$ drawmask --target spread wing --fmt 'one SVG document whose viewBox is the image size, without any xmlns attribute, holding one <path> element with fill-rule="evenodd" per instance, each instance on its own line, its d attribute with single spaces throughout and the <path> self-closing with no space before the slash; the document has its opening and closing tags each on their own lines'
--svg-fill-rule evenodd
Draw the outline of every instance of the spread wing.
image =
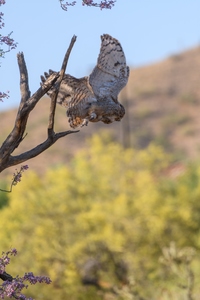
<svg viewBox="0 0 200 300">
<path fill-rule="evenodd" d="M 57 99 L 57 103 L 63 106 L 67 109 L 67 114 L 71 127 L 75 127 L 80 125 L 84 123 L 84 119 L 88 116 L 88 111 L 93 103 L 98 102 L 95 96 L 89 87 L 88 83 L 88 79 L 89 78 L 85 77 L 78 79 L 68 74 L 65 74 L 60 86 Z M 58 85 L 55 83 L 53 87 L 49 90 L 47 94 L 51 97 L 54 92 L 58 89 Z M 41 80 L 44 84 L 45 80 L 55 71 L 49 70 L 49 73 L 44 73 L 45 77 L 41 75 Z"/>
<path fill-rule="evenodd" d="M 101 38 L 101 46 L 99 55 L 96 66 L 89 77 L 85 77 L 78 79 L 68 74 L 65 74 L 60 86 L 58 93 L 57 102 L 67 109 L 67 115 L 69 119 L 70 126 L 74 128 L 78 126 L 86 125 L 88 121 L 95 122 L 101 121 L 107 124 L 121 120 L 125 112 L 123 106 L 117 101 L 117 97 L 122 88 L 127 84 L 129 73 L 129 69 L 126 64 L 125 56 L 123 50 L 119 41 L 107 34 L 104 34 Z M 51 97 L 53 93 L 58 90 L 58 85 L 56 82 L 47 94 Z M 50 70 L 48 73 L 43 74 L 46 76 L 40 76 L 43 84 L 49 76 L 55 72 Z"/>
<path fill-rule="evenodd" d="M 88 86 L 88 79 L 89 78 L 85 77 L 78 79 L 68 74 L 65 74 L 61 83 L 57 99 L 57 103 L 67 108 L 72 107 L 78 105 L 82 101 L 85 103 L 93 101 L 96 101 L 96 99 L 91 91 Z M 46 76 L 41 76 L 41 80 L 43 84 L 49 76 L 54 73 L 56 73 L 55 71 L 49 70 L 49 73 L 45 72 L 44 75 Z M 58 84 L 56 82 L 54 85 L 47 93 L 50 97 L 58 88 Z"/>
<path fill-rule="evenodd" d="M 96 66 L 89 77 L 89 82 L 92 87 L 93 91 L 96 96 L 101 98 L 110 97 L 116 99 L 118 95 L 121 90 L 127 83 L 129 75 L 129 68 L 126 64 L 126 59 L 121 45 L 119 41 L 107 34 L 104 34 L 101 38 L 101 47 L 100 52 Z"/>
</svg>

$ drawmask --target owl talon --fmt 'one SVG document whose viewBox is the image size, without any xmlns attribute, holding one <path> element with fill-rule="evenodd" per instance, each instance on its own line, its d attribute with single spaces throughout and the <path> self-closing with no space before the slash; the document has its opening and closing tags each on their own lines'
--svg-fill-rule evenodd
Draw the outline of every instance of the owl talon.
<svg viewBox="0 0 200 300">
<path fill-rule="evenodd" d="M 81 127 L 86 126 L 87 126 L 89 121 L 86 119 L 84 119 L 83 124 L 82 122 Z"/>
<path fill-rule="evenodd" d="M 42 82 L 41 85 L 47 80 L 45 78 L 42 74 L 41 77 L 40 77 Z"/>
<path fill-rule="evenodd" d="M 96 113 L 92 112 L 94 113 L 91 113 L 89 120 L 91 121 L 97 118 L 97 117 Z"/>
<path fill-rule="evenodd" d="M 47 80 L 50 76 L 50 74 L 46 72 L 44 72 L 44 75 Z"/>
</svg>

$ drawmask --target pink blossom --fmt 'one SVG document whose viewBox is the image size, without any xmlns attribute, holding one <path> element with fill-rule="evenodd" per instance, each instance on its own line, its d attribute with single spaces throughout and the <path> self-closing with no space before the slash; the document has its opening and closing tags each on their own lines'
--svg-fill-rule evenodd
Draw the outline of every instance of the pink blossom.
<svg viewBox="0 0 200 300">
<path fill-rule="evenodd" d="M 34 300 L 31 298 L 27 298 L 23 293 L 22 295 L 22 290 L 28 288 L 28 286 L 27 282 L 31 284 L 43 283 L 50 284 L 51 282 L 50 278 L 49 278 L 45 276 L 35 276 L 32 272 L 26 273 L 22 277 L 18 276 L 14 279 L 11 275 L 7 274 L 5 270 L 7 265 L 10 263 L 10 256 L 16 256 L 18 251 L 14 248 L 4 253 L 3 252 L 0 258 L 0 277 L 3 281 L 3 282 L 0 286 L 0 299 L 4 299 L 5 297 L 18 299 L 23 300 Z"/>
<path fill-rule="evenodd" d="M 82 5 L 84 6 L 88 6 L 99 7 L 101 9 L 111 9 L 115 4 L 116 0 L 107 0 L 99 1 L 99 3 L 95 2 L 93 1 L 95 0 L 82 0 Z M 73 6 L 76 5 L 77 1 L 73 1 L 69 2 L 68 1 L 64 2 L 64 0 L 59 0 L 61 5 L 61 8 L 66 11 L 69 6 Z"/>
</svg>

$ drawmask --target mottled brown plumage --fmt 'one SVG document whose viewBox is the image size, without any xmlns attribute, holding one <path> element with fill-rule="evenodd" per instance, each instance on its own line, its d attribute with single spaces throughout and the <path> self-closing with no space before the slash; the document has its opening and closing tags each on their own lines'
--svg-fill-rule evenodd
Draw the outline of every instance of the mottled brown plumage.
<svg viewBox="0 0 200 300">
<path fill-rule="evenodd" d="M 89 121 L 92 122 L 96 122 L 101 121 L 107 124 L 121 120 L 125 113 L 124 107 L 119 103 L 117 98 L 120 91 L 127 83 L 129 75 L 129 69 L 126 64 L 125 56 L 122 48 L 119 42 L 108 34 L 104 34 L 101 38 L 101 47 L 98 59 L 97 64 L 92 72 L 89 76 L 78 79 L 68 74 L 65 74 L 61 84 L 57 99 L 57 103 L 63 106 L 67 109 L 67 115 L 69 119 L 70 126 L 73 128 L 80 126 L 87 125 Z M 44 73 L 45 77 L 41 76 L 42 83 L 54 72 L 50 70 L 49 73 Z M 48 93 L 49 97 L 57 88 L 55 83 L 53 87 Z"/>
</svg>

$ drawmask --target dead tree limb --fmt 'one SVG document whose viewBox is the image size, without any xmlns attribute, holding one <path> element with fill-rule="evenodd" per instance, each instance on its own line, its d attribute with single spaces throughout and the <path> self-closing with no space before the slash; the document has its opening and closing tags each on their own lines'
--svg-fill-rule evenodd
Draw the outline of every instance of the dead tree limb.
<svg viewBox="0 0 200 300">
<path fill-rule="evenodd" d="M 56 103 L 59 87 L 63 78 L 71 51 L 76 40 L 76 36 L 73 37 L 64 58 L 60 72 L 52 74 L 38 90 L 31 96 L 30 95 L 28 80 L 28 73 L 23 53 L 22 52 L 17 55 L 18 63 L 20 74 L 20 83 L 21 99 L 18 111 L 13 129 L 3 143 L 0 149 L 0 173 L 7 168 L 18 164 L 26 161 L 32 158 L 37 156 L 44 151 L 54 144 L 58 139 L 72 133 L 79 132 L 77 131 L 67 131 L 55 133 L 54 130 L 54 122 L 56 107 Z M 26 127 L 28 119 L 30 113 L 38 102 L 48 91 L 54 84 L 56 81 L 58 84 L 58 88 L 56 93 L 52 96 L 49 117 L 49 121 L 47 131 L 47 138 L 44 142 L 30 150 L 18 155 L 14 156 L 11 155 L 13 152 L 20 144 L 23 140 Z"/>
<path fill-rule="evenodd" d="M 53 128 L 54 130 L 54 121 L 56 106 L 56 101 L 58 94 L 59 88 L 62 81 L 63 77 L 64 76 L 68 61 L 71 51 L 76 40 L 76 36 L 73 36 L 73 37 L 70 44 L 68 49 L 65 55 L 62 65 L 60 73 L 60 75 L 57 81 L 58 87 L 56 91 L 51 97 L 51 104 L 49 118 L 48 132 L 48 136 L 49 138 L 53 137 L 54 133 Z"/>
</svg>

